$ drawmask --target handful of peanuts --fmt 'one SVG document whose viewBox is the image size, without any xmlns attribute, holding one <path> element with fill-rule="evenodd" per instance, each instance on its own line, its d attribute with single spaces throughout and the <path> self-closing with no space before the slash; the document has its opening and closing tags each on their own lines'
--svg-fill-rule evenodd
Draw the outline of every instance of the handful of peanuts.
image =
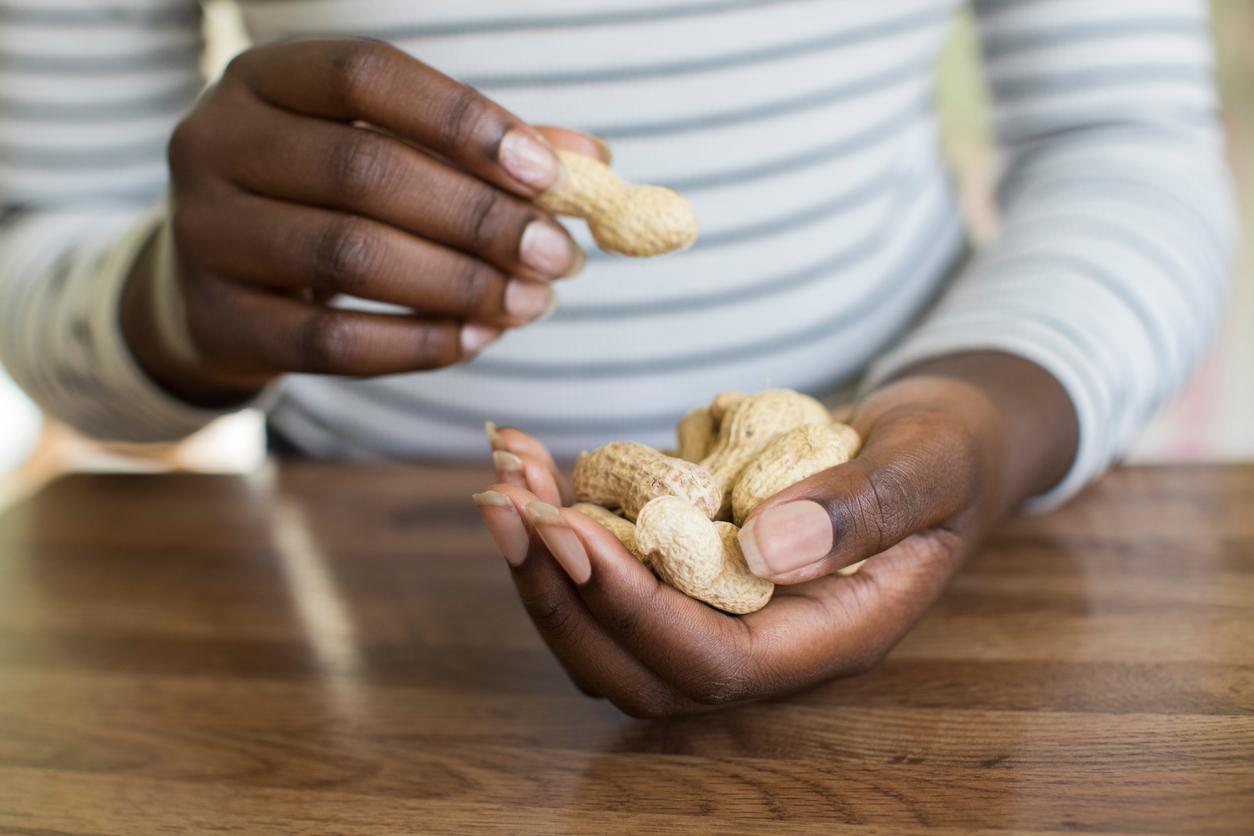
<svg viewBox="0 0 1254 836">
<path fill-rule="evenodd" d="M 861 447 L 854 428 L 833 421 L 826 407 L 814 398 L 793 391 L 776 389 L 752 394 L 726 392 L 685 416 L 677 428 L 678 448 L 673 457 L 636 442 L 612 442 L 579 457 L 572 476 L 576 510 L 605 526 L 624 547 L 666 582 L 687 595 L 731 614 L 746 614 L 763 608 L 773 596 L 774 584 L 751 573 L 739 545 L 739 527 L 762 501 L 805 478 L 850 460 Z M 559 150 L 564 173 L 560 183 L 537 202 L 553 213 L 585 218 L 597 243 L 606 251 L 646 258 L 690 247 L 699 231 L 695 212 L 681 196 L 667 189 L 624 183 L 601 161 Z M 857 572 L 856 565 L 841 571 Z"/>
<path fill-rule="evenodd" d="M 739 527 L 760 503 L 791 485 L 853 458 L 861 444 L 853 427 L 833 421 L 826 407 L 814 398 L 794 391 L 775 389 L 749 395 L 735 392 L 719 394 L 710 405 L 690 412 L 678 425 L 678 453 L 673 457 L 636 442 L 612 442 L 579 457 L 571 479 L 579 511 L 604 525 L 627 549 L 666 582 L 687 595 L 731 614 L 746 614 L 763 608 L 773 596 L 774 584 L 751 573 L 738 544 Z"/>
</svg>

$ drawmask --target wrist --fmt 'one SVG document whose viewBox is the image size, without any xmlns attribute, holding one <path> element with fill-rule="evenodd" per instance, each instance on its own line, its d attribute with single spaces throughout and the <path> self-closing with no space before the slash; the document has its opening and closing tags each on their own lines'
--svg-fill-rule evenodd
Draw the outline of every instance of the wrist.
<svg viewBox="0 0 1254 836">
<path fill-rule="evenodd" d="M 171 395 L 193 406 L 211 409 L 239 407 L 256 396 L 258 389 L 236 386 L 218 380 L 197 358 L 186 329 L 183 310 L 171 311 L 168 294 L 178 294 L 178 287 L 161 285 L 177 282 L 177 276 L 161 274 L 174 268 L 161 257 L 161 236 L 166 233 L 164 226 L 155 229 L 133 264 L 121 297 L 120 323 L 123 336 L 131 353 L 150 380 Z M 170 317 L 179 317 L 179 322 L 171 322 Z M 162 300 L 162 289 L 168 298 Z"/>
<path fill-rule="evenodd" d="M 1053 375 L 1030 360 L 998 350 L 960 353 L 931 358 L 902 370 L 892 380 L 928 377 L 959 382 L 982 403 L 970 408 L 982 417 L 976 424 L 984 435 L 993 437 L 980 439 L 990 447 L 988 454 L 999 515 L 1016 507 L 1030 497 L 1046 492 L 1064 478 L 1075 458 L 1079 439 L 1078 419 L 1068 393 Z"/>
</svg>

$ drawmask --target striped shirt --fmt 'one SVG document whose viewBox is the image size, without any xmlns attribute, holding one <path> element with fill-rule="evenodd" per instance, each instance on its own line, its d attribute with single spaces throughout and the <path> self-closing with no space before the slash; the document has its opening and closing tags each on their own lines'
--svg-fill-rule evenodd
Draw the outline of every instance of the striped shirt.
<svg viewBox="0 0 1254 836">
<path fill-rule="evenodd" d="M 1004 168 L 998 195 L 1003 227 L 994 243 L 967 261 L 962 220 L 938 140 L 933 98 L 937 56 L 960 0 L 475 0 L 239 0 L 254 42 L 299 36 L 363 36 L 384 39 L 477 88 L 532 123 L 570 126 L 606 137 L 626 178 L 668 185 L 688 196 L 702 220 L 702 239 L 688 252 L 645 262 L 598 253 L 580 224 L 571 228 L 591 257 L 581 278 L 560 284 L 557 315 L 509 334 L 467 366 L 373 381 L 290 375 L 266 399 L 273 423 L 293 442 L 322 456 L 456 458 L 481 454 L 484 418 L 529 429 L 563 456 L 620 437 L 668 447 L 677 416 L 721 390 L 784 386 L 824 394 L 862 376 L 867 386 L 920 359 L 962 350 L 999 349 L 1030 358 L 1062 381 L 1079 415 L 1082 442 L 1074 467 L 1037 507 L 1060 502 L 1109 465 L 1198 365 L 1224 302 L 1236 232 L 1217 114 L 1206 4 L 1199 0 L 976 0 L 975 9 Z M 144 377 L 121 340 L 117 314 L 120 288 L 140 244 L 161 216 L 165 142 L 202 87 L 200 13 L 194 0 L 0 0 L 0 362 L 45 409 L 97 437 L 161 441 L 190 433 L 217 415 L 173 401 Z"/>
</svg>

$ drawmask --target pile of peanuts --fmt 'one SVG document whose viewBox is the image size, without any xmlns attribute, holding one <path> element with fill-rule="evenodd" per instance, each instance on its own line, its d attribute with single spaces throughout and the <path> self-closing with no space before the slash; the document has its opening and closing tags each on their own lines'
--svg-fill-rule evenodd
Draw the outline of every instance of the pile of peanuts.
<svg viewBox="0 0 1254 836">
<path fill-rule="evenodd" d="M 665 582 L 692 597 L 729 613 L 744 614 L 763 608 L 771 598 L 775 585 L 750 573 L 738 543 L 739 527 L 760 503 L 789 486 L 854 457 L 861 443 L 853 428 L 833 421 L 827 408 L 813 397 L 778 388 L 753 394 L 725 393 L 685 416 L 678 426 L 678 449 L 673 457 L 636 442 L 613 442 L 579 457 L 572 478 L 577 510 L 603 524 L 632 553 Z"/>
</svg>

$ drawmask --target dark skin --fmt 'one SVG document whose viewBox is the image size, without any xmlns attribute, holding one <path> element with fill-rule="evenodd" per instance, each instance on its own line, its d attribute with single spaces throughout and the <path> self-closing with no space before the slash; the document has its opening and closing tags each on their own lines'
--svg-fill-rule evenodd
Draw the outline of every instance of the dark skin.
<svg viewBox="0 0 1254 836">
<path fill-rule="evenodd" d="M 608 159 L 603 143 L 571 131 L 532 127 L 481 95 L 384 43 L 342 39 L 275 43 L 244 52 L 178 128 L 170 144 L 172 229 L 193 356 L 164 344 L 154 299 L 158 266 L 151 243 L 132 270 L 121 309 L 123 331 L 137 360 L 158 383 L 189 403 L 211 407 L 236 405 L 284 373 L 314 373 L 364 377 L 434 369 L 468 360 L 505 329 L 523 326 L 542 314 L 549 281 L 577 272 L 583 256 L 560 225 L 530 202 L 559 177 L 554 146 Z M 799 500 L 820 516 L 830 548 L 780 570 L 755 568 L 781 585 L 768 607 L 740 618 L 720 613 L 661 584 L 601 526 L 567 509 L 559 525 L 534 525 L 525 512 L 533 501 L 570 504 L 564 479 L 547 451 L 526 433 L 506 429 L 495 442 L 509 454 L 493 504 L 480 509 L 510 563 L 521 598 L 541 634 L 579 687 L 637 716 L 664 716 L 783 694 L 871 667 L 905 634 L 989 530 L 1024 500 L 1058 482 L 1074 457 L 1078 430 L 1072 406 L 1058 381 L 1027 360 L 996 352 L 938 358 L 916 367 L 857 404 L 846 417 L 865 439 L 860 457 L 790 488 L 753 513 L 761 533 L 772 509 Z M 338 293 L 400 306 L 401 314 L 338 310 L 325 303 Z M 836 570 L 869 557 L 860 574 L 842 578 Z"/>
<path fill-rule="evenodd" d="M 740 617 L 723 614 L 662 584 L 603 527 L 571 509 L 562 510 L 563 526 L 537 525 L 525 511 L 537 499 L 557 505 L 570 498 L 563 478 L 547 452 L 536 440 L 517 430 L 502 430 L 497 444 L 522 459 L 522 468 L 503 471 L 492 490 L 508 498 L 508 506 L 480 505 L 486 523 L 507 557 L 519 595 L 535 626 L 577 686 L 590 695 L 605 698 L 633 717 L 657 717 L 694 713 L 721 706 L 783 695 L 873 667 L 909 630 L 991 529 L 1027 499 L 1059 482 L 1074 458 L 1078 436 L 1076 417 L 1066 392 L 1050 374 L 1023 358 L 988 351 L 943 357 L 918 365 L 855 404 L 847 418 L 864 438 L 863 450 L 855 460 L 807 479 L 764 503 L 750 519 L 794 500 L 814 500 L 826 510 L 834 533 L 831 553 L 773 579 L 782 585 L 765 609 Z M 554 547 L 568 551 L 576 541 L 588 563 L 555 560 Z M 861 571 L 845 578 L 835 570 L 866 559 Z"/>
<path fill-rule="evenodd" d="M 296 372 L 364 377 L 434 369 L 466 361 L 499 334 L 543 315 L 550 281 L 578 272 L 584 255 L 558 222 L 530 202 L 559 177 L 554 146 L 604 158 L 608 153 L 598 140 L 571 131 L 533 127 L 483 96 L 385 43 L 338 38 L 269 44 L 243 52 L 176 130 L 169 145 L 174 238 L 179 259 L 178 278 L 196 358 L 188 362 L 163 343 L 155 323 L 153 246 L 137 261 L 124 294 L 121 323 L 129 345 L 144 369 L 170 392 L 191 403 L 210 407 L 238 403 L 281 374 Z M 338 310 L 323 303 L 337 292 L 408 308 L 406 315 Z"/>
</svg>

